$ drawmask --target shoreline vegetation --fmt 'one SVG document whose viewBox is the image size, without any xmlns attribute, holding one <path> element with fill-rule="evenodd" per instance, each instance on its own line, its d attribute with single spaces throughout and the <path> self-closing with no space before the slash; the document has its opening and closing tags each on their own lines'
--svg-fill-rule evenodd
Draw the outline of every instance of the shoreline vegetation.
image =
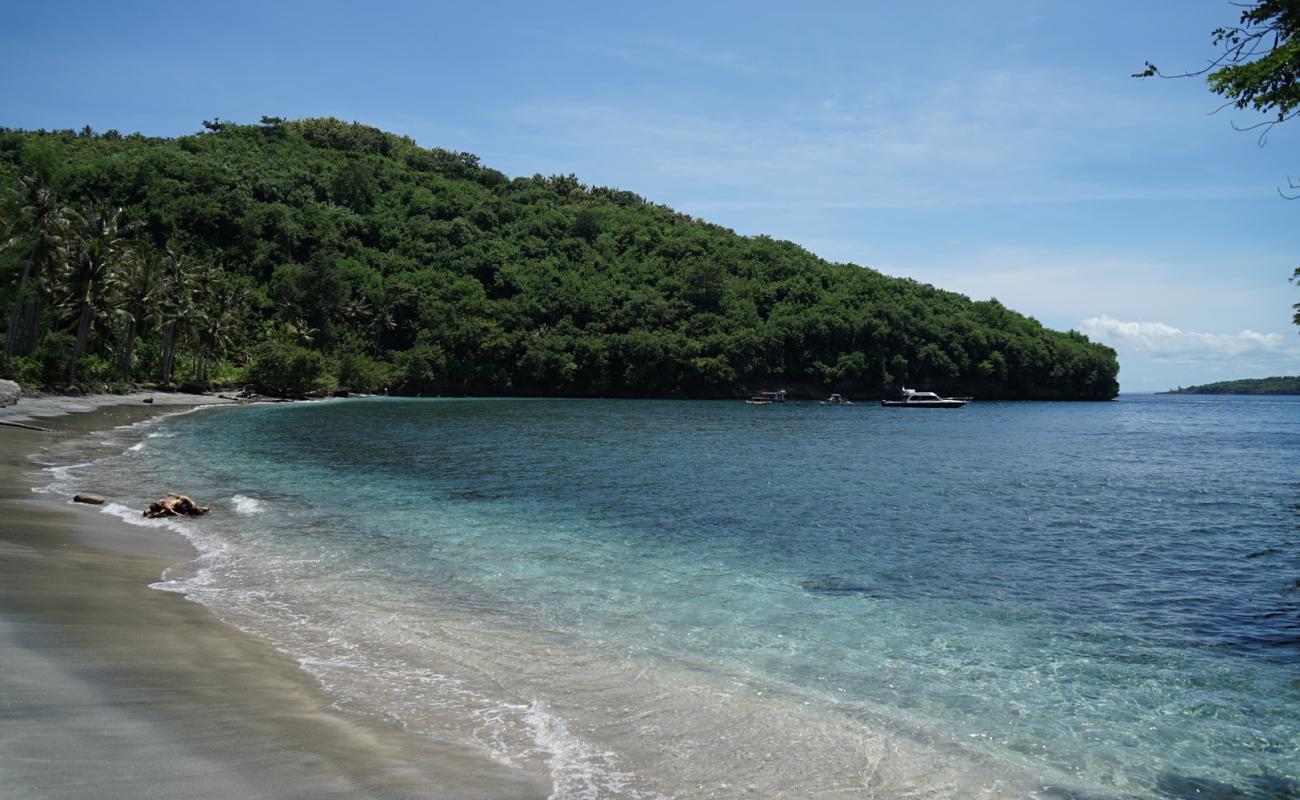
<svg viewBox="0 0 1300 800">
<path fill-rule="evenodd" d="M 1275 376 L 1266 378 L 1234 380 L 1172 389 L 1158 394 L 1232 395 L 1300 395 L 1300 376 Z"/>
<path fill-rule="evenodd" d="M 93 507 L 33 494 L 29 475 L 39 469 L 30 457 L 56 438 L 75 437 L 222 400 L 210 397 L 158 394 L 150 406 L 129 395 L 24 398 L 18 405 L 0 408 L 0 420 L 36 420 L 50 432 L 5 428 L 0 438 L 0 578 L 0 691 L 10 702 L 3 720 L 22 736 L 0 737 L 0 783 L 13 798 L 81 798 L 89 792 L 112 797 L 275 798 L 545 798 L 551 790 L 545 777 L 495 764 L 486 755 L 415 736 L 380 720 L 346 713 L 296 662 L 267 643 L 221 622 L 206 608 L 175 594 L 150 588 L 166 567 L 194 558 L 194 550 L 177 535 L 131 525 Z"/>
<path fill-rule="evenodd" d="M 0 252 L 0 313 L 8 314 L 0 374 L 28 386 L 120 391 L 141 384 L 198 389 L 246 384 L 282 397 L 343 390 L 408 395 L 737 398 L 779 386 L 795 397 L 893 397 L 905 385 L 980 399 L 1103 400 L 1118 394 L 1116 353 L 1075 331 L 1057 332 L 992 300 L 980 301 L 852 264 L 830 263 L 790 242 L 739 234 L 618 189 L 583 185 L 573 174 L 510 178 L 468 154 L 419 147 L 409 138 L 334 119 L 264 119 L 256 126 L 205 120 L 203 133 L 168 139 L 133 134 L 0 129 L 0 203 L 6 246 Z"/>
</svg>

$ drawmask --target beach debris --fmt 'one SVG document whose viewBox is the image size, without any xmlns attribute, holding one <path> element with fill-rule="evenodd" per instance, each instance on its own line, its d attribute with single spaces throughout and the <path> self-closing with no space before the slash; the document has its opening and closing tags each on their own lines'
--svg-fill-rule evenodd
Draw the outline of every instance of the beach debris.
<svg viewBox="0 0 1300 800">
<path fill-rule="evenodd" d="M 210 511 L 209 507 L 200 506 L 190 497 L 173 492 L 168 492 L 163 498 L 150 504 L 143 514 L 146 518 L 158 518 L 176 516 L 198 516 L 206 514 Z"/>
<path fill-rule="evenodd" d="M 154 398 L 152 397 L 147 397 L 142 399 L 142 402 L 146 404 L 153 404 L 154 402 Z"/>
<path fill-rule="evenodd" d="M 22 429 L 43 432 L 54 432 L 52 429 L 9 420 L 0 420 L 0 425 Z"/>
<path fill-rule="evenodd" d="M 105 503 L 105 499 L 103 496 L 91 494 L 76 494 L 73 499 L 73 502 L 97 505 L 101 505 Z"/>
</svg>

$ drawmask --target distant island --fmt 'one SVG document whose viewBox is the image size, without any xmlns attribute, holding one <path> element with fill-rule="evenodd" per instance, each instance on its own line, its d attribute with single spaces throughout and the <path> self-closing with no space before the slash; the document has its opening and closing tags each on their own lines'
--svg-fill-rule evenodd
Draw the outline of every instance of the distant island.
<svg viewBox="0 0 1300 800">
<path fill-rule="evenodd" d="M 852 264 L 827 262 L 793 243 L 737 233 L 646 200 L 630 191 L 582 184 L 574 175 L 508 177 L 468 153 L 422 148 L 409 138 L 334 119 L 265 119 L 255 126 L 205 120 L 203 133 L 170 139 L 115 132 L 0 130 L 0 217 L 14 220 L 10 246 L 0 250 L 0 310 L 9 320 L 0 375 L 26 384 L 89 389 L 147 383 L 196 387 L 249 384 L 282 396 L 348 389 L 410 395 L 529 395 L 627 397 L 740 397 L 762 389 L 786 389 L 793 397 L 896 396 L 903 385 L 984 399 L 1110 399 L 1118 393 L 1116 352 L 1076 331 L 1056 331 L 993 300 L 982 301 Z"/>
<path fill-rule="evenodd" d="M 1234 380 L 1187 387 L 1180 387 L 1159 394 L 1236 395 L 1300 395 L 1300 376 L 1279 376 L 1266 378 Z"/>
</svg>

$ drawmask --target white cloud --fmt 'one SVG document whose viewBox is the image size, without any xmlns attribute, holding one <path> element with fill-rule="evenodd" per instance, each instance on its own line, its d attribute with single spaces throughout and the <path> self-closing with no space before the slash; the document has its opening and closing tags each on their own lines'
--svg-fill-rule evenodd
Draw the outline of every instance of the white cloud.
<svg viewBox="0 0 1300 800">
<path fill-rule="evenodd" d="M 1178 361 L 1216 361 L 1228 358 L 1247 358 L 1253 361 L 1270 361 L 1300 363 L 1300 337 L 1278 333 L 1263 333 L 1248 329 L 1232 334 L 1187 331 L 1161 322 L 1126 322 L 1106 316 L 1085 319 L 1078 328 L 1091 338 L 1113 346 L 1122 353 L 1129 352 L 1157 360 Z"/>
<path fill-rule="evenodd" d="M 1154 391 L 1226 380 L 1300 374 L 1300 338 L 1293 329 L 1280 332 L 1262 332 L 1247 328 L 1236 333 L 1220 333 L 1186 330 L 1163 322 L 1125 321 L 1106 316 L 1087 318 L 1076 327 L 1091 338 L 1116 348 L 1121 366 L 1120 380 L 1123 391 Z"/>
<path fill-rule="evenodd" d="M 1188 253 L 1155 254 L 1120 245 L 1032 247 L 1002 246 L 957 250 L 923 240 L 874 248 L 881 254 L 866 263 L 888 274 L 910 277 L 978 299 L 994 297 L 1015 310 L 1033 316 L 1054 327 L 1068 327 L 1088 318 L 1156 319 L 1185 330 L 1203 328 L 1207 319 L 1228 329 L 1285 330 L 1291 317 L 1290 302 L 1277 291 L 1291 267 L 1267 253 L 1253 251 L 1237 253 L 1250 268 L 1223 269 L 1211 254 L 1200 259 Z M 821 255 L 860 262 L 867 245 L 857 241 L 813 241 L 803 242 Z"/>
</svg>

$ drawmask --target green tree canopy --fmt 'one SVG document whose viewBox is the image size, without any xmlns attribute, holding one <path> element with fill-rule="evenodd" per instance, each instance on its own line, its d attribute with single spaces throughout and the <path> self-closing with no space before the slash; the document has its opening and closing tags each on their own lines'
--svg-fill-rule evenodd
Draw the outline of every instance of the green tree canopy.
<svg viewBox="0 0 1300 800">
<path fill-rule="evenodd" d="M 1182 77 L 1205 76 L 1211 91 L 1228 99 L 1227 105 L 1242 109 L 1251 108 L 1269 117 L 1244 129 L 1260 129 L 1260 143 L 1264 142 L 1272 127 L 1294 118 L 1300 111 L 1300 0 L 1256 0 L 1250 3 L 1234 4 L 1241 8 L 1237 24 L 1215 29 L 1211 35 L 1213 45 L 1221 51 L 1207 66 L 1199 70 L 1175 74 L 1166 74 L 1150 61 L 1133 77 Z M 1300 327 L 1300 303 L 1296 303 L 1293 322 Z M 1288 181 L 1290 191 L 1300 190 L 1300 182 L 1293 178 Z M 1278 190 L 1288 199 L 1300 199 L 1300 195 Z M 1293 282 L 1300 282 L 1300 267 L 1292 276 Z"/>
<path fill-rule="evenodd" d="M 1211 33 L 1213 45 L 1221 51 L 1206 67 L 1196 71 L 1167 75 L 1151 62 L 1136 77 L 1177 77 L 1206 76 L 1211 91 L 1228 99 L 1230 105 L 1240 109 L 1250 108 L 1271 116 L 1263 125 L 1270 126 L 1290 119 L 1300 112 L 1300 3 L 1295 0 L 1257 0 L 1252 3 L 1238 4 L 1241 10 L 1237 24 L 1218 28 Z"/>
<path fill-rule="evenodd" d="M 78 355 L 77 381 L 154 379 L 167 384 L 244 380 L 284 394 L 343 387 L 415 394 L 521 394 L 681 397 L 730 397 L 781 387 L 796 395 L 894 395 L 903 384 L 984 398 L 1107 399 L 1117 393 L 1115 352 L 1076 333 L 1054 331 L 993 301 L 980 301 L 852 264 L 829 263 L 793 243 L 740 235 L 621 190 L 587 186 L 572 175 L 509 178 L 467 153 L 421 148 L 408 138 L 336 119 L 285 120 L 268 117 L 255 126 L 211 120 L 202 133 L 170 139 L 85 132 L 0 130 L 0 191 L 7 186 L 17 237 L 0 254 L 0 309 L 10 309 L 16 347 L 0 371 L 55 383 L 67 374 L 45 366 Z M 98 207 L 121 209 L 120 229 L 131 231 L 133 261 L 101 247 L 102 258 L 75 262 L 98 271 L 79 283 L 61 264 L 84 249 L 88 231 L 54 223 Z M 36 199 L 19 177 L 32 174 L 34 154 L 52 162 Z M 35 301 L 66 296 L 75 282 L 89 306 Z"/>
</svg>

